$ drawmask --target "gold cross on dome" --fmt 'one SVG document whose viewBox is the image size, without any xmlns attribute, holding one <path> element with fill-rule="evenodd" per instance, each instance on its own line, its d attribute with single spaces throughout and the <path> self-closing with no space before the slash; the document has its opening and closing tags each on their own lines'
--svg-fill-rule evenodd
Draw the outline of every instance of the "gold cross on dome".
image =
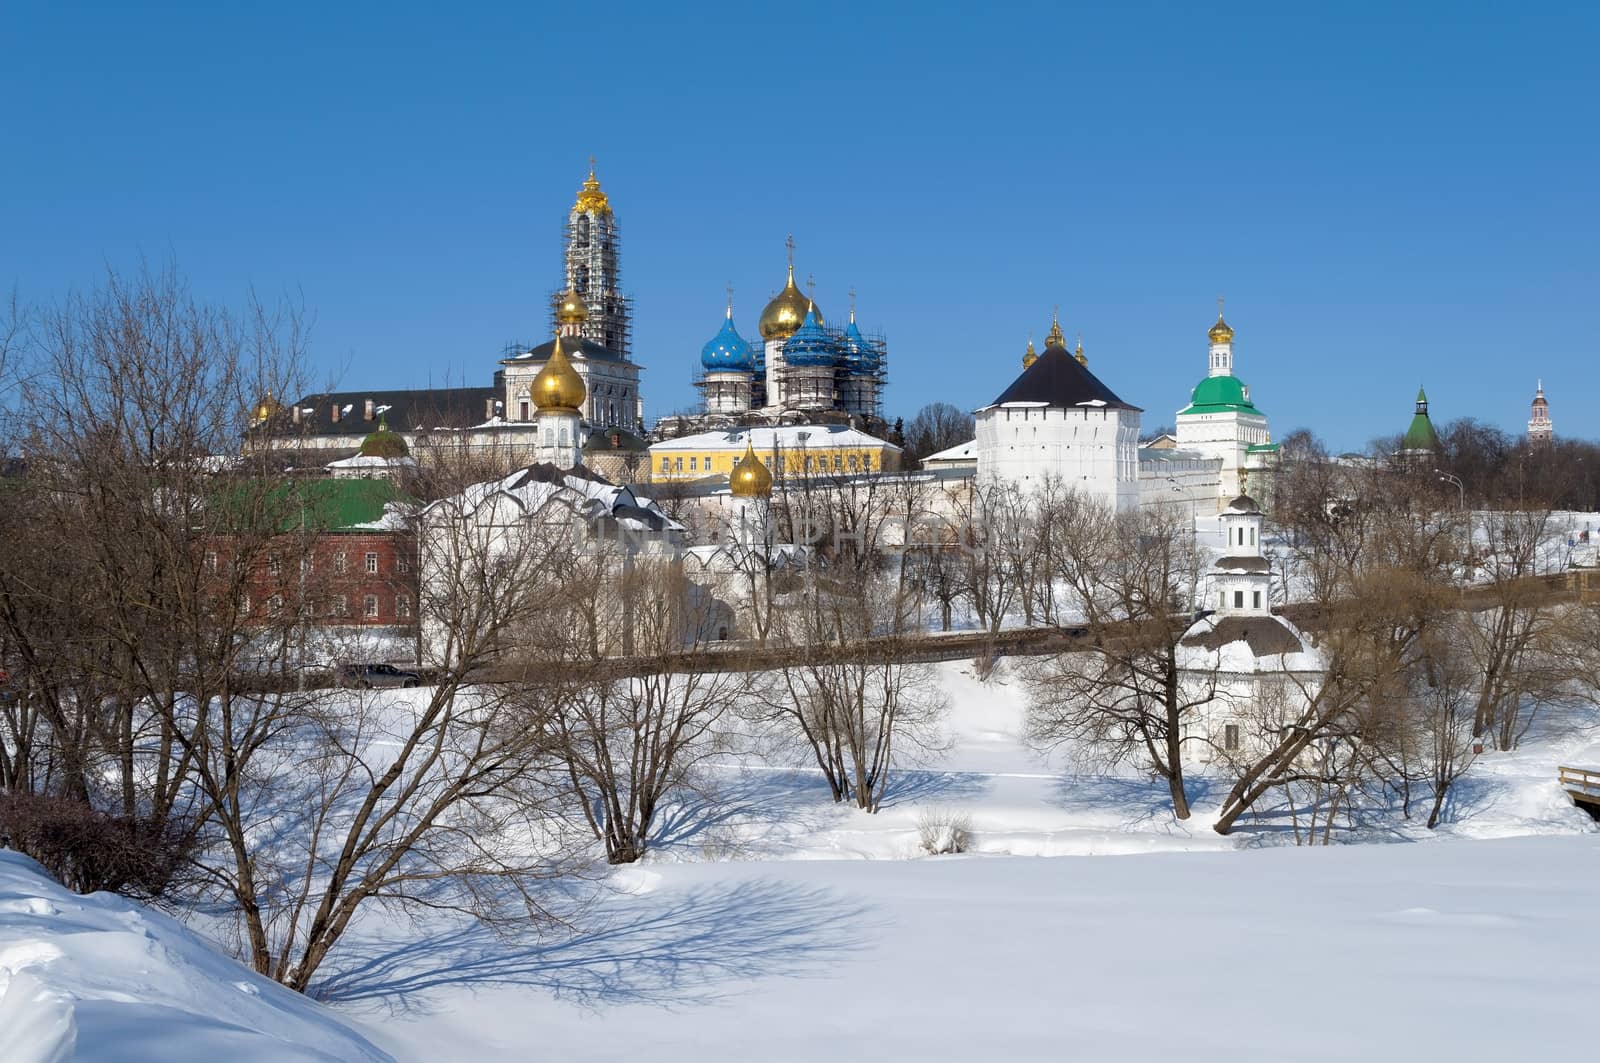
<svg viewBox="0 0 1600 1063">
<path fill-rule="evenodd" d="M 792 270 L 794 262 L 795 241 L 791 232 L 787 237 L 785 242 L 788 256 L 788 264 Z"/>
</svg>

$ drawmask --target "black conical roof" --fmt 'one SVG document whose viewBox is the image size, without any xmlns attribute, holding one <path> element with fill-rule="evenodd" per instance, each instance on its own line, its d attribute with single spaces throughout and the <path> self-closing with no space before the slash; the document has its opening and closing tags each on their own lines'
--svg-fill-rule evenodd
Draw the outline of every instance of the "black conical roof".
<svg viewBox="0 0 1600 1063">
<path fill-rule="evenodd" d="M 1045 350 L 991 405 L 1019 402 L 1043 403 L 1053 407 L 1074 408 L 1087 404 L 1099 404 L 1106 407 L 1133 410 L 1141 409 L 1123 401 L 1071 354 L 1063 348 L 1052 347 Z"/>
</svg>

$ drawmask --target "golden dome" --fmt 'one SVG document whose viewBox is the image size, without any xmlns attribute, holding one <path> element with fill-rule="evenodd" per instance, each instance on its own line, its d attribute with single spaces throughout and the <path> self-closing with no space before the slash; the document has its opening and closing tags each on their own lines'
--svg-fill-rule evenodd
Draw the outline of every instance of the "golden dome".
<svg viewBox="0 0 1600 1063">
<path fill-rule="evenodd" d="M 729 475 L 730 491 L 733 496 L 745 498 L 765 498 L 770 496 L 773 482 L 770 472 L 754 451 L 751 440 L 747 437 L 747 447 L 743 456 L 736 462 Z"/>
<path fill-rule="evenodd" d="M 585 399 L 586 390 L 582 379 L 572 366 L 562 349 L 561 338 L 557 336 L 550 357 L 535 378 L 531 387 L 531 393 L 534 404 L 539 411 L 564 412 L 577 412 Z"/>
<path fill-rule="evenodd" d="M 252 423 L 259 424 L 268 420 L 283 409 L 282 405 L 274 398 L 272 391 L 268 389 L 263 397 L 254 408 L 252 412 Z"/>
<path fill-rule="evenodd" d="M 1235 331 L 1224 321 L 1220 311 L 1217 322 L 1208 330 L 1209 341 L 1214 344 L 1225 343 L 1231 343 Z"/>
<path fill-rule="evenodd" d="M 1026 350 L 1022 360 L 1022 364 L 1024 369 L 1030 368 L 1037 360 L 1037 356 L 1031 336 L 1028 341 Z"/>
<path fill-rule="evenodd" d="M 768 303 L 760 316 L 758 328 L 763 340 L 786 339 L 799 329 L 805 318 L 808 308 L 813 310 L 818 325 L 824 324 L 822 312 L 797 288 L 794 278 L 793 265 L 790 264 L 786 287 Z"/>
<path fill-rule="evenodd" d="M 1052 325 L 1046 337 L 1045 349 L 1065 349 L 1065 338 L 1059 322 L 1057 314 L 1053 312 Z"/>
<path fill-rule="evenodd" d="M 562 295 L 557 311 L 557 322 L 561 324 L 583 324 L 587 319 L 588 313 L 586 304 L 581 296 L 570 286 L 566 293 Z"/>
<path fill-rule="evenodd" d="M 1084 353 L 1080 335 L 1078 339 L 1075 354 L 1076 359 L 1081 366 L 1087 367 L 1087 359 Z"/>
<path fill-rule="evenodd" d="M 612 213 L 606 194 L 601 189 L 595 174 L 592 157 L 591 159 L 591 169 L 576 199 L 574 210 L 578 212 L 590 212 L 604 214 Z"/>
</svg>

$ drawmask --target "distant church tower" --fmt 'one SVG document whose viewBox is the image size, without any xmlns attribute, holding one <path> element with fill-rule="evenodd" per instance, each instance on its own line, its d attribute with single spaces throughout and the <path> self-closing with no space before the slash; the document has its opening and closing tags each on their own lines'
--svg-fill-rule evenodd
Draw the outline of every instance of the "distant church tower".
<svg viewBox="0 0 1600 1063">
<path fill-rule="evenodd" d="M 621 293 L 619 260 L 620 244 L 619 232 L 611 206 L 595 175 L 594 161 L 591 157 L 591 169 L 570 212 L 566 232 L 565 266 L 567 289 L 580 295 L 587 310 L 587 319 L 582 326 L 582 336 L 628 359 L 631 355 L 631 306 Z M 553 306 L 559 308 L 562 297 L 558 295 Z"/>
<path fill-rule="evenodd" d="M 1529 442 L 1535 445 L 1549 444 L 1553 437 L 1553 424 L 1550 417 L 1548 404 L 1542 388 L 1542 380 L 1537 382 L 1536 393 L 1531 405 L 1531 413 L 1527 431 Z"/>
</svg>

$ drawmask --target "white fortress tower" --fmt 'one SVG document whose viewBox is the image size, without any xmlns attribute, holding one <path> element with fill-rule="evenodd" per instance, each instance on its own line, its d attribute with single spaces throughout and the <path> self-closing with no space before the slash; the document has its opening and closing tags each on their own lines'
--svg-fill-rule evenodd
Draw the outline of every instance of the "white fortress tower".
<svg viewBox="0 0 1600 1063">
<path fill-rule="evenodd" d="M 1121 400 L 1067 349 L 1059 326 L 1052 329 L 1044 349 L 992 404 L 976 411 L 976 474 L 979 481 L 1007 480 L 1033 490 L 1050 478 L 1101 501 L 1116 511 L 1133 510 L 1139 505 L 1138 460 L 1137 448 L 1141 410 Z"/>
</svg>

